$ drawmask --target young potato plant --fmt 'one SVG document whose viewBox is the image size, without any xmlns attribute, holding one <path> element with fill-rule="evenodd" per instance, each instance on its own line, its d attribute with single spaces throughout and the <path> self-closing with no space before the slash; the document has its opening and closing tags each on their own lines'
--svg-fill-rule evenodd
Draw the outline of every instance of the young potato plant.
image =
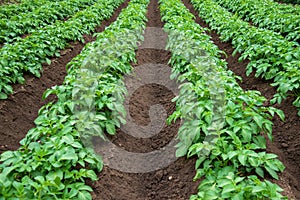
<svg viewBox="0 0 300 200">
<path fill-rule="evenodd" d="M 247 1 L 237 0 L 232 1 L 226 0 L 213 0 L 220 5 L 239 15 L 241 17 L 248 21 L 252 21 L 254 25 L 255 25 L 261 28 L 265 28 L 280 33 L 288 39 L 294 41 L 300 40 L 299 30 L 300 24 L 300 8 L 288 5 L 283 4 L 279 4 L 271 0 L 265 0 L 261 1 L 255 0 L 245 0 Z"/>
<path fill-rule="evenodd" d="M 83 42 L 83 34 L 89 34 L 105 19 L 109 18 L 120 3 L 120 1 L 107 0 L 109 1 L 100 1 L 84 10 L 77 13 L 70 19 L 65 22 L 61 22 L 59 21 L 51 25 L 47 26 L 43 29 L 33 33 L 24 39 L 17 41 L 12 44 L 5 44 L 0 50 L 0 99 L 6 99 L 13 91 L 11 84 L 18 83 L 24 83 L 23 73 L 28 72 L 40 78 L 40 73 L 42 69 L 42 63 L 51 63 L 49 57 L 56 56 L 60 56 L 59 51 L 65 48 L 68 44 L 68 42 L 78 40 Z"/>
<path fill-rule="evenodd" d="M 118 92 L 123 96 L 123 89 L 119 89 L 120 85 L 117 84 L 123 75 L 130 72 L 131 68 L 130 62 L 135 61 L 135 51 L 137 44 L 142 38 L 142 33 L 146 26 L 146 15 L 148 0 L 132 0 L 129 4 L 127 8 L 123 10 L 116 21 L 108 27 L 104 32 L 97 34 L 97 40 L 87 45 L 79 55 L 72 60 L 68 65 L 68 74 L 65 79 L 63 85 L 54 87 L 45 92 L 43 98 L 48 98 L 46 97 L 54 93 L 58 98 L 57 102 L 52 102 L 44 106 L 40 109 L 38 118 L 35 121 L 36 127 L 30 130 L 24 139 L 20 142 L 21 146 L 18 150 L 5 152 L 1 155 L 0 174 L 0 187 L 1 199 L 92 199 L 91 194 L 92 188 L 84 183 L 87 178 L 94 180 L 97 179 L 96 171 L 101 171 L 103 164 L 101 158 L 95 154 L 93 150 L 85 147 L 82 141 L 83 134 L 77 124 L 81 123 L 74 112 L 78 102 L 74 100 L 72 96 L 76 94 L 75 90 L 82 84 L 83 90 L 89 80 L 88 77 L 80 77 L 82 71 L 90 67 L 94 70 L 98 69 L 101 74 L 98 74 L 97 89 L 94 98 L 93 106 L 97 116 L 103 116 L 98 118 L 98 122 L 103 130 L 98 133 L 100 136 L 105 130 L 113 135 L 116 124 L 123 123 L 120 113 L 120 108 L 123 102 L 117 102 L 111 98 L 113 93 Z M 117 55 L 108 66 L 102 65 L 98 65 L 99 61 L 110 59 L 112 54 Z M 108 49 L 107 54 L 94 54 L 98 49 Z M 118 5 L 123 1 L 115 1 Z M 118 116 L 112 113 L 117 112 Z M 82 78 L 82 82 L 77 80 Z M 105 42 L 109 39 L 110 43 Z"/>
<path fill-rule="evenodd" d="M 243 21 L 236 15 L 232 14 L 211 0 L 206 0 L 202 1 L 196 0 L 191 0 L 192 3 L 199 12 L 199 16 L 209 24 L 211 28 L 217 31 L 221 36 L 221 40 L 231 42 L 235 49 L 234 54 L 237 52 L 243 53 L 239 59 L 240 60 L 250 59 L 250 62 L 247 66 L 247 76 L 255 70 L 256 70 L 255 74 L 256 78 L 260 76 L 268 80 L 273 79 L 273 86 L 277 87 L 277 93 L 271 101 L 271 103 L 280 103 L 292 92 L 296 99 L 293 103 L 299 110 L 299 116 L 300 114 L 300 99 L 299 95 L 300 83 L 300 71 L 298 70 L 300 66 L 300 45 L 294 42 L 289 42 L 280 35 L 272 31 L 263 29 L 256 28 Z"/>
<path fill-rule="evenodd" d="M 17 36 L 21 36 L 25 34 L 32 33 L 40 29 L 49 24 L 53 23 L 57 20 L 62 20 L 73 15 L 80 10 L 92 5 L 97 1 L 95 0 L 86 0 L 82 1 L 76 0 L 70 0 L 72 1 L 49 2 L 42 6 L 32 12 L 26 13 L 22 13 L 9 19 L 0 19 L 0 43 L 7 42 L 12 42 L 21 38 Z"/>
<path fill-rule="evenodd" d="M 221 52 L 205 33 L 203 28 L 194 22 L 194 17 L 183 4 L 180 0 L 160 0 L 160 9 L 165 30 L 169 33 L 169 39 L 167 47 L 172 53 L 170 63 L 173 68 L 172 77 L 181 82 L 179 95 L 174 100 L 176 104 L 176 110 L 169 118 L 169 122 L 179 118 L 184 121 L 178 132 L 179 141 L 177 152 L 179 156 L 185 155 L 189 157 L 197 155 L 196 168 L 197 172 L 194 179 L 202 179 L 196 195 L 192 195 L 190 199 L 272 199 L 286 199 L 279 193 L 283 190 L 277 185 L 265 179 L 266 173 L 278 180 L 277 173 L 283 171 L 284 167 L 275 154 L 266 153 L 266 134 L 272 141 L 272 118 L 276 113 L 284 120 L 283 112 L 273 107 L 262 106 L 266 100 L 258 91 L 245 91 L 239 86 L 233 73 L 226 69 L 226 62 L 220 59 Z M 225 95 L 224 105 L 216 104 L 221 95 Z M 216 120 L 222 125 L 217 128 Z M 216 112 L 219 108 L 224 114 Z M 224 121 L 218 120 L 224 116 Z M 221 80 L 219 82 L 213 80 Z"/>
</svg>

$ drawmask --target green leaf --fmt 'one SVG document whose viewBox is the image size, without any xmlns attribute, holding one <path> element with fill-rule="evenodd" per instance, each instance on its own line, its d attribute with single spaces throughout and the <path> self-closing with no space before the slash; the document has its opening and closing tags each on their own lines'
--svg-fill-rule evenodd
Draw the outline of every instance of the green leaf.
<svg viewBox="0 0 300 200">
<path fill-rule="evenodd" d="M 176 157 L 182 157 L 186 155 L 188 149 L 187 148 L 185 145 L 180 145 L 176 150 Z"/>
<path fill-rule="evenodd" d="M 22 184 L 22 183 L 15 181 L 13 183 L 14 189 L 15 187 L 18 192 L 19 193 L 23 193 L 24 189 L 23 185 Z"/>
<path fill-rule="evenodd" d="M 77 195 L 79 191 L 77 189 L 73 188 L 72 188 L 68 194 L 67 198 L 68 196 L 68 198 L 72 198 L 76 196 Z"/>
<path fill-rule="evenodd" d="M 106 122 L 106 129 L 109 134 L 114 135 L 116 133 L 115 126 L 114 124 L 108 122 L 107 124 Z"/>
<path fill-rule="evenodd" d="M 257 125 L 261 128 L 262 128 L 262 124 L 264 120 L 263 119 L 261 116 L 257 115 L 256 115 L 254 116 L 253 117 L 253 118 Z"/>
<path fill-rule="evenodd" d="M 238 156 L 238 160 L 239 160 L 241 164 L 245 166 L 246 165 L 246 161 L 247 157 L 245 155 L 241 154 L 239 155 Z"/>
<path fill-rule="evenodd" d="M 54 94 L 55 94 L 55 90 L 51 89 L 48 89 L 43 93 L 42 98 L 44 101 L 49 95 Z"/>
<path fill-rule="evenodd" d="M 250 130 L 248 130 L 242 129 L 242 135 L 245 143 L 246 143 L 250 142 L 252 138 L 252 134 Z"/>
<path fill-rule="evenodd" d="M 83 147 L 81 146 L 83 145 L 78 142 L 75 142 L 70 145 L 75 148 L 82 149 Z"/>
<path fill-rule="evenodd" d="M 235 152 L 237 151 L 230 151 L 228 154 L 228 159 L 230 160 L 239 153 Z"/>
<path fill-rule="evenodd" d="M 10 158 L 14 157 L 14 152 L 12 151 L 7 151 L 1 154 L 1 158 L 0 161 L 2 162 Z"/>
<path fill-rule="evenodd" d="M 207 158 L 204 156 L 200 157 L 199 157 L 196 162 L 195 167 L 195 169 L 198 169 L 201 163 L 203 163 L 203 161 Z"/>
<path fill-rule="evenodd" d="M 96 174 L 93 170 L 89 170 L 86 172 L 87 178 L 89 178 L 94 181 L 97 180 L 98 180 L 98 178 Z M 86 188 L 85 186 L 85 189 L 91 192 L 93 190 L 91 188 L 87 186 Z"/>
<path fill-rule="evenodd" d="M 272 169 L 276 171 L 278 171 L 279 170 L 277 166 L 273 163 L 275 161 L 271 160 L 267 160 L 266 163 L 267 166 Z"/>
<path fill-rule="evenodd" d="M 265 155 L 265 158 L 268 159 L 274 159 L 279 157 L 275 154 L 269 153 Z"/>
<path fill-rule="evenodd" d="M 258 193 L 265 190 L 267 188 L 265 188 L 261 186 L 254 186 L 252 192 L 253 193 Z"/>
<path fill-rule="evenodd" d="M 266 148 L 266 139 L 262 136 L 260 135 L 255 137 L 254 136 L 253 140 L 256 145 L 261 148 L 264 149 Z"/>
<path fill-rule="evenodd" d="M 74 143 L 74 139 L 72 135 L 64 135 L 61 140 L 65 143 L 67 144 L 71 144 Z"/>
<path fill-rule="evenodd" d="M 223 187 L 227 185 L 231 185 L 232 183 L 232 181 L 228 179 L 220 179 L 222 180 L 217 180 L 218 187 Z"/>
<path fill-rule="evenodd" d="M 4 92 L 0 92 L 0 99 L 3 100 L 8 98 L 7 94 L 3 93 Z"/>
<path fill-rule="evenodd" d="M 76 154 L 72 152 L 68 152 L 70 153 L 63 154 L 59 160 L 77 160 L 78 158 Z"/>
<path fill-rule="evenodd" d="M 251 166 L 256 167 L 260 166 L 259 165 L 259 160 L 257 158 L 249 157 L 248 160 Z"/>
<path fill-rule="evenodd" d="M 77 196 L 78 198 L 78 200 L 92 200 L 92 197 L 90 193 L 86 191 L 79 191 Z"/>
<path fill-rule="evenodd" d="M 37 176 L 33 178 L 38 181 L 42 184 L 45 180 L 46 179 L 42 176 Z"/>
<path fill-rule="evenodd" d="M 285 119 L 285 116 L 283 111 L 278 109 L 275 110 L 277 111 L 275 111 L 278 116 L 279 116 L 282 121 L 286 120 Z"/>
<path fill-rule="evenodd" d="M 49 66 L 51 64 L 51 60 L 47 58 L 46 57 L 46 62 Z"/>
<path fill-rule="evenodd" d="M 11 94 L 13 93 L 13 89 L 12 86 L 8 85 L 4 85 L 4 91 L 5 89 L 6 93 Z"/>
<path fill-rule="evenodd" d="M 276 172 L 272 169 L 269 167 L 265 166 L 265 168 L 271 176 L 277 180 L 278 180 L 278 176 Z"/>
<path fill-rule="evenodd" d="M 103 115 L 97 114 L 96 118 L 98 119 L 96 120 L 101 120 L 104 121 L 108 119 Z"/>
<path fill-rule="evenodd" d="M 230 184 L 231 185 L 227 185 L 223 188 L 222 195 L 223 195 L 227 193 L 229 193 L 233 191 L 235 191 L 235 189 L 234 185 Z"/>
<path fill-rule="evenodd" d="M 1 174 L 6 177 L 7 177 L 10 172 L 11 172 L 16 168 L 17 168 L 16 164 L 15 166 L 5 167 L 2 172 Z"/>
<path fill-rule="evenodd" d="M 84 161 L 89 163 L 92 164 L 96 164 L 95 160 L 92 158 L 88 157 L 84 159 Z"/>
<path fill-rule="evenodd" d="M 264 178 L 264 172 L 262 168 L 261 167 L 257 167 L 256 169 L 255 167 L 255 171 L 260 177 Z"/>
</svg>

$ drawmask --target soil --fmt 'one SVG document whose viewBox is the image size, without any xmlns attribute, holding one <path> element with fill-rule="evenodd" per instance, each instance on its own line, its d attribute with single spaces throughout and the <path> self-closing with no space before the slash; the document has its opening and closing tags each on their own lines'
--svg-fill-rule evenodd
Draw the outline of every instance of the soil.
<svg viewBox="0 0 300 200">
<path fill-rule="evenodd" d="M 193 178 L 195 174 L 195 159 L 180 158 L 166 167 L 161 169 L 145 173 L 127 173 L 105 166 L 103 171 L 98 174 L 99 181 L 93 183 L 89 182 L 93 189 L 93 199 L 110 200 L 124 200 L 133 199 L 140 200 L 151 199 L 155 200 L 170 199 L 179 200 L 188 199 L 191 195 L 196 193 L 199 182 L 194 182 Z M 130 115 L 137 124 L 144 126 L 150 123 L 149 109 L 151 105 L 159 104 L 163 106 L 169 116 L 175 109 L 175 104 L 170 101 L 175 97 L 172 91 L 164 86 L 157 84 L 146 84 L 137 89 L 130 97 L 129 108 Z M 180 124 L 178 123 L 169 126 L 165 125 L 159 133 L 149 138 L 137 138 L 125 133 L 120 129 L 115 136 L 109 138 L 115 145 L 127 151 L 144 153 L 153 151 L 164 147 L 176 134 Z M 155 49 L 139 48 L 136 53 L 137 64 L 133 64 L 134 68 L 134 72 L 140 66 L 148 63 L 155 64 L 160 64 L 167 65 L 170 56 L 170 52 L 159 49 Z M 161 20 L 157 1 L 152 0 L 149 5 L 147 16 L 148 20 L 147 27 L 153 27 L 162 28 L 163 24 Z M 148 38 L 145 34 L 145 39 L 144 43 L 149 43 L 152 38 Z M 121 165 L 127 165 L 126 161 L 119 161 Z M 163 162 L 166 160 L 155 160 L 159 162 Z M 170 74 L 164 74 L 168 78 Z"/>
<path fill-rule="evenodd" d="M 298 199 L 300 199 L 300 172 L 299 168 L 300 164 L 300 139 L 299 135 L 300 125 L 300 119 L 297 113 L 297 109 L 292 104 L 294 97 L 290 96 L 279 105 L 277 104 L 273 107 L 275 107 L 284 111 L 286 119 L 283 123 L 277 115 L 273 120 L 273 135 L 274 141 L 272 142 L 268 141 L 267 147 L 267 151 L 277 154 L 286 167 L 285 171 L 280 176 L 280 181 L 274 181 L 282 187 L 285 188 L 283 194 L 287 195 L 292 198 L 294 196 Z M 271 86 L 272 80 L 267 81 L 254 76 L 255 72 L 246 77 L 246 67 L 250 60 L 246 60 L 239 62 L 238 60 L 241 55 L 237 53 L 234 57 L 232 54 L 234 50 L 233 46 L 228 42 L 222 42 L 218 34 L 214 31 L 210 31 L 205 32 L 210 35 L 212 40 L 221 50 L 225 52 L 227 56 L 222 58 L 228 62 L 228 69 L 234 72 L 234 73 L 242 78 L 242 82 L 238 84 L 245 90 L 255 90 L 260 91 L 262 95 L 268 99 L 267 105 L 271 105 L 269 103 L 277 89 Z M 203 27 L 210 28 L 199 16 L 197 11 L 193 7 L 187 0 L 183 0 L 184 3 L 196 17 L 196 22 L 200 24 Z"/>
<path fill-rule="evenodd" d="M 94 182 L 86 181 L 93 189 L 93 199 L 110 200 L 123 200 L 134 199 L 141 200 L 148 199 L 161 200 L 170 199 L 174 200 L 189 199 L 190 195 L 195 194 L 199 183 L 192 180 L 195 174 L 195 158 L 190 159 L 180 158 L 166 167 L 146 173 L 127 173 L 105 166 L 102 172 L 98 173 L 99 181 Z M 91 35 L 85 35 L 85 43 L 72 42 L 69 47 L 61 52 L 61 57 L 52 59 L 51 65 L 44 65 L 44 71 L 41 78 L 36 78 L 29 74 L 25 74 L 26 84 L 20 85 L 14 85 L 14 93 L 6 100 L 0 102 L 0 153 L 7 150 L 16 150 L 19 146 L 18 142 L 23 138 L 30 128 L 34 127 L 34 120 L 37 116 L 39 108 L 50 101 L 55 100 L 53 95 L 44 101 L 40 98 L 46 89 L 62 83 L 66 74 L 65 66 L 70 60 L 81 52 L 85 44 L 95 40 Z M 294 98 L 290 97 L 281 104 L 274 106 L 283 110 L 286 115 L 286 120 L 282 123 L 278 117 L 274 117 L 274 143 L 269 142 L 267 151 L 277 154 L 286 167 L 284 173 L 280 174 L 280 180 L 276 181 L 284 190 L 283 194 L 292 199 L 300 199 L 300 158 L 300 139 L 298 133 L 300 123 L 296 108 L 291 105 Z M 159 103 L 165 110 L 168 115 L 175 110 L 175 104 L 170 101 L 175 94 L 164 86 L 153 83 L 146 84 L 134 91 L 129 100 L 129 113 L 135 123 L 141 126 L 146 126 L 151 123 L 150 107 Z M 115 146 L 130 152 L 144 153 L 157 150 L 163 147 L 174 138 L 181 124 L 177 123 L 170 126 L 164 125 L 160 132 L 148 138 L 137 138 L 119 129 L 116 136 L 107 136 Z M 237 75 L 241 76 L 244 81 L 239 83 L 244 90 L 254 89 L 260 91 L 269 101 L 277 90 L 270 86 L 270 82 L 252 76 L 245 76 L 245 68 L 249 61 L 238 62 L 239 54 L 232 56 L 233 49 L 231 44 L 221 42 L 218 35 L 213 31 L 207 32 L 218 47 L 227 53 L 226 59 L 229 68 Z M 166 66 L 170 57 L 170 52 L 156 48 L 139 48 L 136 53 L 138 63 L 132 64 L 135 72 L 141 65 L 149 63 L 160 64 Z M 147 27 L 155 27 L 159 28 L 163 26 L 159 12 L 157 0 L 151 0 L 147 15 L 148 20 Z M 121 10 L 127 6 L 128 0 L 119 7 L 111 18 L 105 21 L 95 30 L 100 33 L 111 23 L 115 21 Z M 205 27 L 209 27 L 198 16 L 196 12 L 188 1 L 184 0 L 185 4 L 196 17 L 196 22 Z M 150 38 L 145 35 L 145 42 L 152 43 Z M 162 44 L 166 42 L 161 39 Z M 124 162 L 119 165 L 129 163 Z"/>
</svg>

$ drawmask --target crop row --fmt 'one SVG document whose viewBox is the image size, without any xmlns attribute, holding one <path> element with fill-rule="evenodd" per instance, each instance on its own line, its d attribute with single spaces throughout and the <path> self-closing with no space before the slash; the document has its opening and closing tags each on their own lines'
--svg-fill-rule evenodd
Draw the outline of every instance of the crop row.
<svg viewBox="0 0 300 200">
<path fill-rule="evenodd" d="M 63 85 L 54 87 L 44 92 L 44 98 L 51 94 L 55 94 L 58 98 L 57 102 L 51 102 L 40 109 L 38 117 L 35 121 L 36 127 L 30 130 L 24 139 L 20 142 L 21 146 L 17 151 L 7 151 L 1 155 L 0 193 L 3 195 L 0 199 L 92 199 L 89 192 L 93 190 L 86 185 L 84 179 L 89 178 L 93 180 L 97 179 L 95 172 L 102 169 L 103 164 L 101 159 L 91 150 L 84 147 L 82 140 L 89 133 L 93 134 L 93 128 L 97 127 L 95 133 L 101 136 L 105 130 L 114 135 L 115 125 L 119 125 L 122 118 L 119 112 L 123 102 L 117 101 L 113 93 L 117 92 L 123 100 L 125 86 L 119 85 L 121 77 L 132 70 L 130 63 L 135 61 L 135 51 L 137 44 L 142 38 L 142 34 L 145 27 L 148 0 L 132 0 L 127 8 L 123 10 L 116 21 L 103 32 L 98 34 L 95 42 L 87 45 L 81 53 L 68 64 L 68 72 Z M 91 113 L 75 109 L 79 107 L 85 108 L 85 106 L 94 108 L 96 112 Z M 88 90 L 92 92 L 92 97 L 77 94 L 87 94 Z M 88 124 L 87 118 L 95 120 L 93 125 Z M 113 0 L 114 4 L 119 4 L 123 1 Z M 80 118 L 83 112 L 85 119 Z M 107 5 L 113 3 L 108 1 Z M 88 87 L 91 82 L 93 86 Z"/>
<path fill-rule="evenodd" d="M 53 2 L 48 2 L 32 12 L 27 13 L 22 13 L 9 19 L 0 19 L 0 43 L 6 42 L 10 42 L 14 41 L 16 36 L 21 36 L 25 34 L 31 33 L 40 29 L 45 26 L 54 22 L 57 20 L 62 20 L 89 6 L 90 6 L 96 2 L 96 0 L 86 0 L 82 1 L 76 0 L 69 1 Z"/>
<path fill-rule="evenodd" d="M 226 62 L 220 59 L 221 52 L 205 33 L 203 28 L 194 22 L 194 17 L 179 0 L 160 0 L 160 8 L 165 30 L 169 33 L 168 48 L 172 54 L 170 62 L 173 68 L 172 76 L 181 82 L 179 96 L 175 97 L 176 105 L 176 110 L 168 120 L 170 122 L 179 118 L 184 121 L 178 132 L 180 140 L 177 151 L 177 156 L 186 155 L 190 156 L 197 155 L 196 167 L 197 171 L 195 179 L 203 178 L 198 188 L 198 194 L 190 197 L 192 199 L 279 199 L 283 196 L 279 193 L 282 189 L 264 178 L 265 173 L 270 174 L 273 178 L 278 179 L 277 173 L 284 169 L 283 164 L 278 160 L 276 155 L 265 152 L 266 146 L 266 138 L 260 133 L 265 133 L 272 140 L 272 124 L 271 120 L 275 113 L 284 118 L 283 112 L 272 107 L 264 107 L 263 105 L 266 100 L 258 91 L 244 91 L 238 84 L 233 73 L 226 69 Z"/>
<path fill-rule="evenodd" d="M 270 103 L 281 103 L 292 91 L 292 95 L 296 96 L 296 100 L 292 104 L 299 108 L 300 106 L 300 98 L 299 94 L 300 84 L 300 73 L 299 69 L 300 65 L 300 49 L 299 45 L 293 42 L 289 42 L 280 35 L 272 31 L 253 27 L 246 22 L 242 21 L 238 16 L 232 14 L 222 7 L 213 1 L 209 0 L 192 0 L 193 5 L 199 13 L 199 16 L 209 24 L 211 28 L 217 31 L 222 41 L 230 41 L 235 49 L 233 55 L 237 52 L 243 53 L 238 60 L 245 60 L 249 58 L 250 62 L 247 66 L 247 76 L 255 70 L 256 70 L 255 74 L 256 78 L 260 76 L 268 80 L 272 78 L 274 83 L 271 85 L 277 87 L 277 91 Z"/>
<path fill-rule="evenodd" d="M 1 6 L 0 7 L 0 19 L 7 19 L 24 12 L 30 12 L 41 6 L 50 2 L 49 0 L 25 0 L 21 2 L 23 3 L 16 4 L 12 4 Z M 53 0 L 56 2 L 60 1 L 62 0 Z"/>
<path fill-rule="evenodd" d="M 104 1 L 102 0 L 84 10 L 77 13 L 71 18 L 63 23 L 59 21 L 51 25 L 46 26 L 45 29 L 40 30 L 25 38 L 17 41 L 12 44 L 5 44 L 0 50 L 0 99 L 4 99 L 8 97 L 7 95 L 12 93 L 13 91 L 11 84 L 17 83 L 24 83 L 23 73 L 28 72 L 40 78 L 40 72 L 42 69 L 42 63 L 46 63 L 50 64 L 50 60 L 49 57 L 60 56 L 59 50 L 64 49 L 70 41 L 77 41 L 75 40 L 83 41 L 83 34 L 90 34 L 103 20 L 112 16 L 114 8 L 119 4 L 109 1 Z"/>
<path fill-rule="evenodd" d="M 255 26 L 256 25 L 261 28 L 266 28 L 282 34 L 288 40 L 296 41 L 300 39 L 300 7 L 297 11 L 297 13 L 291 11 L 290 6 L 279 4 L 270 0 L 259 1 L 257 0 L 245 0 L 247 1 L 237 0 L 232 1 L 228 0 L 214 0 L 220 5 L 227 8 L 231 11 L 237 13 L 241 17 L 248 21 L 251 20 Z"/>
</svg>

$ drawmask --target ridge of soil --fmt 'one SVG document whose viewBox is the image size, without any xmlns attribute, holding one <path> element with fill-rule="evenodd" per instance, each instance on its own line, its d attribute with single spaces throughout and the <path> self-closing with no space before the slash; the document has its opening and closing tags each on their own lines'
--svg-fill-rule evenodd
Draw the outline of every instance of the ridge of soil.
<svg viewBox="0 0 300 200">
<path fill-rule="evenodd" d="M 157 200 L 168 199 L 181 200 L 188 199 L 193 194 L 197 193 L 197 187 L 200 181 L 194 182 L 195 171 L 195 159 L 181 158 L 166 167 L 152 172 L 142 173 L 126 173 L 105 166 L 102 172 L 98 173 L 99 181 L 93 182 L 87 182 L 93 187 L 93 199 L 110 200 L 126 200 L 130 199 L 141 200 L 146 200 L 151 199 Z M 129 108 L 130 114 L 137 124 L 142 125 L 146 125 L 150 122 L 149 115 L 149 109 L 151 105 L 158 104 L 163 105 L 169 116 L 175 109 L 175 103 L 170 102 L 175 95 L 164 86 L 157 84 L 147 84 L 137 89 L 130 98 Z M 165 125 L 162 131 L 155 135 L 149 138 L 136 138 L 118 130 L 116 136 L 108 136 L 115 145 L 131 152 L 148 152 L 164 147 L 176 134 L 179 127 L 179 122 L 170 126 Z M 171 55 L 168 51 L 156 49 L 143 49 L 139 48 L 136 53 L 136 57 L 138 62 L 134 67 L 148 63 L 157 63 L 167 65 Z M 148 8 L 147 17 L 148 18 L 147 27 L 155 27 L 162 28 L 163 26 L 159 12 L 158 2 L 155 0 L 151 0 Z M 145 41 L 150 38 L 145 37 Z"/>
<path fill-rule="evenodd" d="M 283 194 L 288 196 L 290 198 L 300 199 L 300 172 L 299 168 L 300 164 L 300 137 L 298 136 L 300 128 L 300 119 L 297 113 L 297 109 L 292 104 L 295 98 L 290 96 L 280 104 L 276 104 L 273 106 L 284 111 L 286 118 L 283 123 L 278 116 L 274 117 L 273 122 L 273 142 L 267 141 L 267 152 L 276 154 L 286 167 L 285 171 L 279 175 L 279 181 L 273 180 L 272 181 L 280 185 L 284 190 Z M 261 92 L 261 94 L 267 98 L 267 104 L 270 105 L 269 102 L 276 93 L 276 88 L 269 85 L 273 82 L 254 77 L 255 72 L 246 77 L 246 66 L 251 61 L 247 60 L 239 62 L 238 60 L 241 54 L 238 53 L 234 56 L 232 56 L 234 49 L 229 42 L 222 42 L 219 35 L 215 31 L 211 30 L 205 32 L 210 36 L 212 41 L 219 47 L 219 49 L 225 52 L 227 56 L 222 57 L 228 64 L 228 69 L 234 72 L 234 73 L 242 78 L 242 82 L 239 81 L 239 85 L 245 90 L 256 90 Z M 196 22 L 203 27 L 210 29 L 209 25 L 199 17 L 198 13 L 188 0 L 182 0 L 185 5 L 196 18 Z"/>
<path fill-rule="evenodd" d="M 26 74 L 24 75 L 26 82 L 25 84 L 17 84 L 13 86 L 15 92 L 6 100 L 1 100 L 0 103 L 0 146 L 0 153 L 9 150 L 15 150 L 19 148 L 19 141 L 23 139 L 28 131 L 35 126 L 34 121 L 38 115 L 38 112 L 41 107 L 51 101 L 56 100 L 51 96 L 45 100 L 42 100 L 42 96 L 45 90 L 53 86 L 62 84 L 67 73 L 65 67 L 67 63 L 71 61 L 74 57 L 78 55 L 86 44 L 96 40 L 90 35 L 84 35 L 85 43 L 77 42 L 72 42 L 69 44 L 69 48 L 60 51 L 61 57 L 57 58 L 51 58 L 51 65 L 43 64 L 43 72 L 41 77 L 37 78 L 30 74 Z M 117 8 L 111 18 L 103 21 L 95 30 L 95 32 L 101 32 L 108 26 L 115 21 L 122 9 L 128 5 L 129 0 L 127 0 Z"/>
</svg>

